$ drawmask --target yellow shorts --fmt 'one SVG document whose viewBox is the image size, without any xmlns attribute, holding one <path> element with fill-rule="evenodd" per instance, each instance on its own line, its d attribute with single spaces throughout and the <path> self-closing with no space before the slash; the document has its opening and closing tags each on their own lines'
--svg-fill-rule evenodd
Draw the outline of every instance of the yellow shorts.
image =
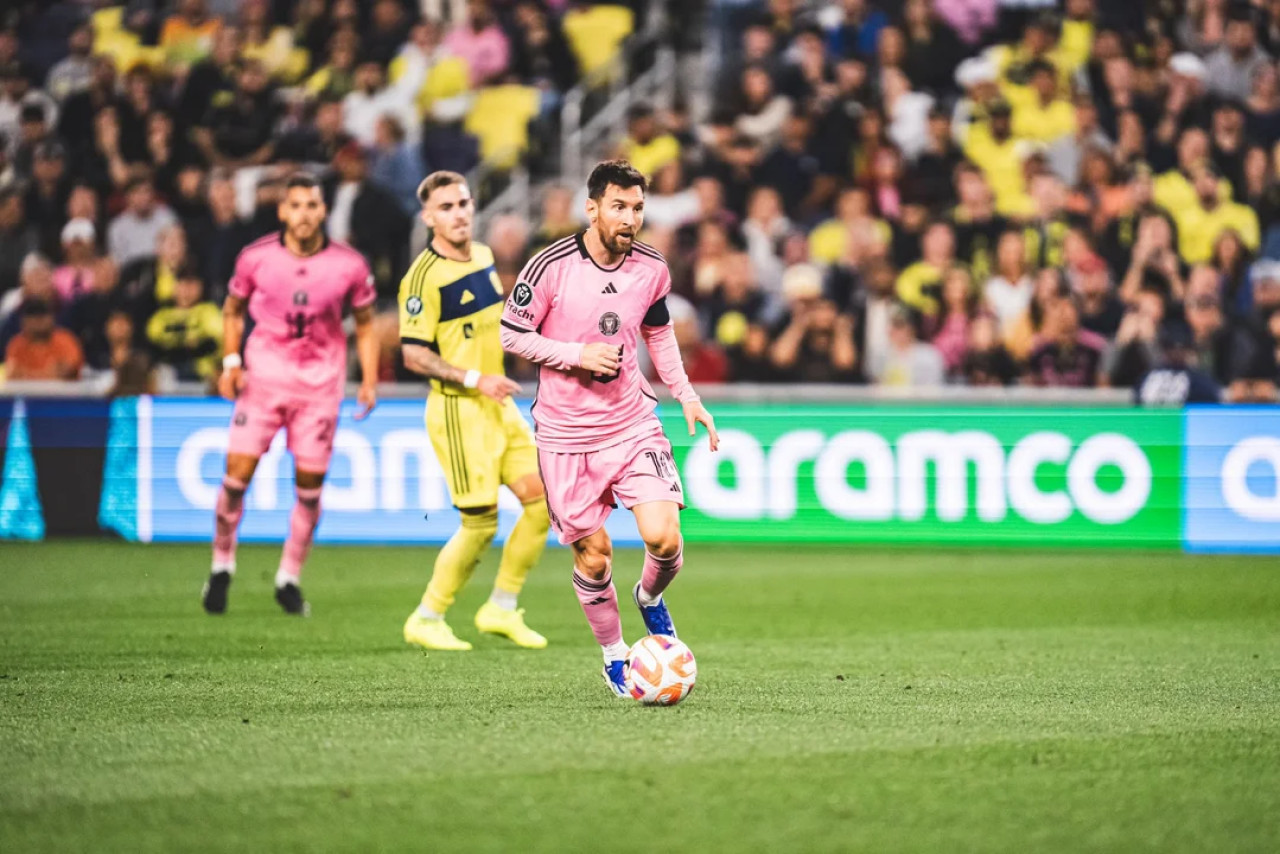
<svg viewBox="0 0 1280 854">
<path fill-rule="evenodd" d="M 454 506 L 462 509 L 495 506 L 498 502 L 499 486 L 513 484 L 526 476 L 539 474 L 534 434 L 511 398 L 500 404 L 484 396 L 450 395 L 434 391 L 427 398 L 425 422 L 428 434 L 447 481 Z"/>
</svg>

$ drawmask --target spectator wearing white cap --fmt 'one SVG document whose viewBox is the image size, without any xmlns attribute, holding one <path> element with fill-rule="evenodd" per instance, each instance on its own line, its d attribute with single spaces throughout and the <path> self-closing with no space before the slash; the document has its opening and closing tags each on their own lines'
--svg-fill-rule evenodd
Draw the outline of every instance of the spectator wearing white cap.
<svg viewBox="0 0 1280 854">
<path fill-rule="evenodd" d="M 773 344 L 769 351 L 769 359 L 775 379 L 786 381 L 836 383 L 857 381 L 857 352 L 854 335 L 854 322 L 851 316 L 839 312 L 835 303 L 824 295 L 821 269 L 811 264 L 795 264 L 783 276 L 783 295 L 788 307 L 787 315 L 777 325 Z"/>
<path fill-rule="evenodd" d="M 96 247 L 96 230 L 90 219 L 76 218 L 68 221 L 61 231 L 61 239 L 64 262 L 53 271 L 53 282 L 58 300 L 64 305 L 68 305 L 78 298 L 92 291 L 94 287 L 95 267 L 99 259 Z"/>
</svg>

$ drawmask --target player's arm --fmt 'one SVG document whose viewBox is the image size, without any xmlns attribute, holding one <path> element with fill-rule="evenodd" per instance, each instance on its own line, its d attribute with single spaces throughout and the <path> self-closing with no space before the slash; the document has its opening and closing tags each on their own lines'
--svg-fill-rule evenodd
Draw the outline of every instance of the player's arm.
<svg viewBox="0 0 1280 854">
<path fill-rule="evenodd" d="M 718 434 L 712 417 L 702 404 L 685 371 L 664 295 L 651 306 L 641 323 L 641 333 L 659 377 L 668 388 L 674 398 L 682 404 L 689 435 L 695 435 L 696 424 L 702 423 L 708 431 L 711 451 L 718 449 Z"/>
<path fill-rule="evenodd" d="M 537 331 L 550 307 L 550 282 L 544 277 L 542 287 L 533 287 L 525 281 L 528 265 L 506 303 L 501 321 L 501 338 L 503 349 L 532 362 L 557 370 L 565 371 L 580 368 L 596 373 L 612 376 L 616 374 L 621 362 L 621 349 L 616 345 L 597 343 L 586 344 L 561 341 L 544 336 Z"/>
<path fill-rule="evenodd" d="M 377 382 L 380 350 L 380 346 L 374 331 L 374 313 L 372 303 L 354 309 L 356 348 L 361 370 L 361 382 L 357 397 L 360 409 L 355 416 L 355 420 L 361 420 L 369 415 L 377 403 Z"/>
<path fill-rule="evenodd" d="M 440 310 L 438 289 L 426 285 L 421 276 L 411 269 L 402 282 L 399 300 L 401 346 L 405 366 L 414 373 L 440 381 L 477 389 L 483 394 L 500 402 L 519 390 L 519 385 L 505 376 L 485 375 L 475 370 L 468 371 L 451 364 L 439 354 L 436 338 Z"/>
<path fill-rule="evenodd" d="M 244 332 L 245 300 L 233 294 L 228 294 L 222 310 L 223 320 L 222 326 L 223 334 L 223 369 L 218 381 L 219 394 L 228 400 L 234 400 L 243 386 L 243 370 L 241 362 L 240 351 Z"/>
</svg>

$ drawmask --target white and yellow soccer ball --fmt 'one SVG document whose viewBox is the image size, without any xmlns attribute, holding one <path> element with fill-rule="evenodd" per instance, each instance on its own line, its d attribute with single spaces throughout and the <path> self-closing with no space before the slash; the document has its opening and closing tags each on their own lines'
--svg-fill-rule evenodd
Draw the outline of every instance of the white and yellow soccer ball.
<svg viewBox="0 0 1280 854">
<path fill-rule="evenodd" d="M 650 635 L 639 640 L 629 650 L 624 662 L 625 684 L 632 697 L 643 705 L 675 705 L 686 699 L 696 683 L 697 669 L 695 658 L 688 646 L 676 638 L 664 635 Z"/>
</svg>

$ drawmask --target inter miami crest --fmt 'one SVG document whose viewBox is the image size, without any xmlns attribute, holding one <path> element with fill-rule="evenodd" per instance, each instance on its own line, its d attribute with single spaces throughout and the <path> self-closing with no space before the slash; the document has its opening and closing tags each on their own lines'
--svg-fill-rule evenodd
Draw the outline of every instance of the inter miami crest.
<svg viewBox="0 0 1280 854">
<path fill-rule="evenodd" d="M 308 293 L 305 291 L 295 291 L 292 296 L 292 303 L 296 306 L 308 306 Z"/>
<path fill-rule="evenodd" d="M 607 336 L 612 336 L 616 334 L 620 327 L 620 317 L 615 313 L 611 311 L 601 316 L 599 323 L 599 328 L 601 333 Z"/>
<path fill-rule="evenodd" d="M 408 298 L 405 303 L 405 309 L 410 316 L 416 316 L 421 313 L 423 306 L 423 302 L 419 296 L 413 295 Z"/>
<path fill-rule="evenodd" d="M 512 299 L 515 305 L 519 307 L 527 307 L 531 302 L 533 298 L 533 293 L 532 289 L 527 283 L 518 282 L 512 294 Z"/>
</svg>

